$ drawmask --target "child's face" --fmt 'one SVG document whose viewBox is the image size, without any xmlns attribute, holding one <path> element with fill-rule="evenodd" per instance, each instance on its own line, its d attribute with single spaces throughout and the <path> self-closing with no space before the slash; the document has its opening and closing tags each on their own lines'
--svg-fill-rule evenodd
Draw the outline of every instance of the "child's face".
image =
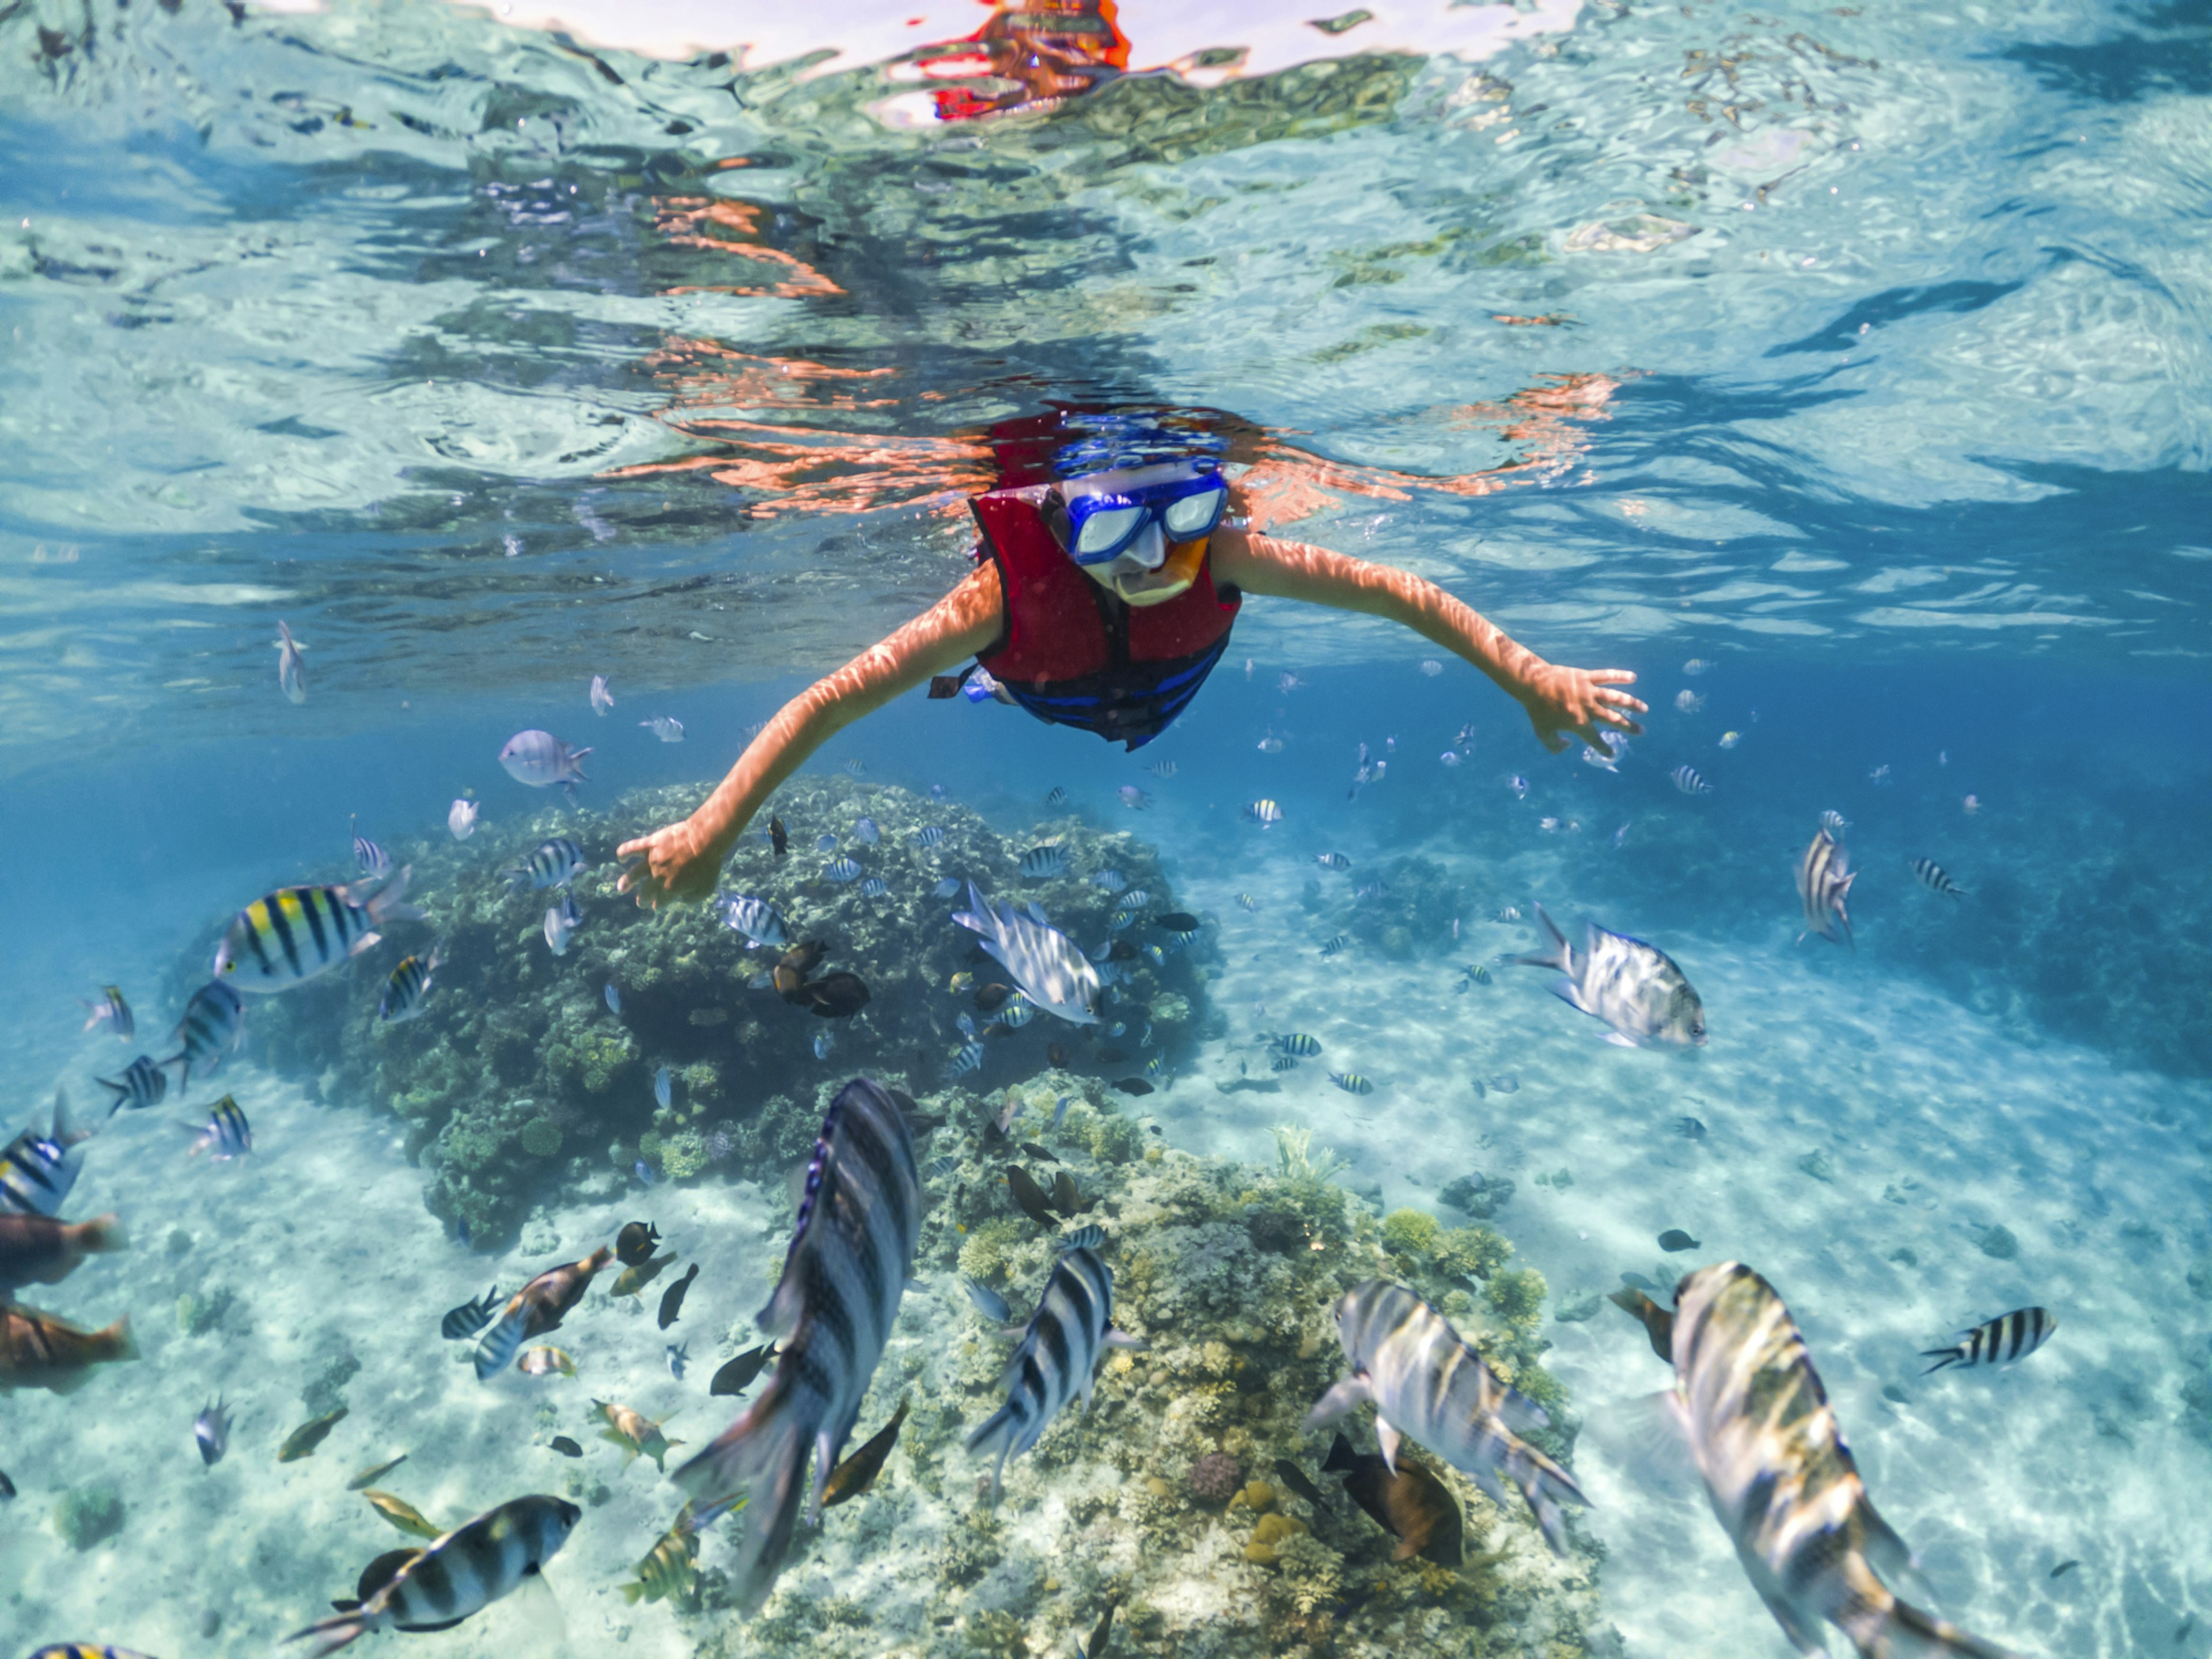
<svg viewBox="0 0 2212 1659">
<path fill-rule="evenodd" d="M 1095 580 L 1134 607 L 1164 603 L 1185 591 L 1194 580 L 1208 546 L 1206 534 L 1187 541 L 1170 541 L 1157 514 L 1153 516 L 1123 551 L 1109 562 L 1080 566 Z M 1117 470 L 1070 481 L 1060 487 L 1063 500 L 1073 501 L 1092 495 L 1136 494 L 1151 486 L 1189 480 L 1197 470 L 1188 462 L 1172 462 L 1148 467 Z"/>
</svg>

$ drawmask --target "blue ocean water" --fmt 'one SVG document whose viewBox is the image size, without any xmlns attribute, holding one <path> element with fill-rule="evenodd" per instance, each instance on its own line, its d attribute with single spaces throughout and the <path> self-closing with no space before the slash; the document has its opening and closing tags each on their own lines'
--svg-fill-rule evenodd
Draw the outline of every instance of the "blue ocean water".
<svg viewBox="0 0 2212 1659">
<path fill-rule="evenodd" d="M 2193 3 L 1928 8 L 1597 4 L 1182 21 L 1098 6 L 1085 51 L 991 58 L 964 15 L 890 59 L 646 53 L 612 14 L 569 34 L 425 0 L 307 11 L 34 2 L 0 16 L 0 880 L 10 1066 L 0 1127 L 44 1127 L 58 1085 L 91 1119 L 130 1048 L 80 1026 L 76 1000 L 122 984 L 155 1057 L 224 921 L 270 888 L 349 875 L 349 830 L 478 864 L 561 803 L 501 772 L 500 745 L 529 726 L 593 745 L 583 808 L 665 787 L 701 798 L 781 704 L 935 599 L 967 569 L 966 497 L 990 481 L 989 428 L 1062 403 L 1208 410 L 1255 524 L 1432 579 L 1552 661 L 1632 670 L 1651 710 L 1615 772 L 1544 752 L 1509 699 L 1431 644 L 1370 618 L 1255 598 L 1193 710 L 1136 756 L 995 705 L 905 698 L 825 744 L 799 779 L 970 812 L 1015 846 L 1076 823 L 1150 846 L 1208 933 L 1200 1018 L 1144 1111 L 1176 1149 L 1272 1164 L 1277 1127 L 1309 1129 L 1364 1202 L 1436 1210 L 1455 1176 L 1512 1179 L 1500 1227 L 1551 1285 L 1547 1365 L 1573 1398 L 1597 1613 L 1572 1634 L 1589 1653 L 1785 1652 L 1717 1524 L 1606 1431 L 1665 1371 L 1595 1292 L 1730 1258 L 1764 1272 L 1802 1323 L 1863 1470 L 1948 1617 L 2024 1654 L 2204 1654 L 2211 1468 L 2212 908 L 2196 853 L 2212 791 L 2207 219 L 2212 12 Z M 22 1299 L 92 1327 L 130 1310 L 145 1355 L 67 1395 L 0 1395 L 0 1651 L 85 1639 L 165 1654 L 265 1651 L 392 1541 L 328 1469 L 270 1462 L 313 1378 L 349 1358 L 354 1465 L 415 1445 L 454 1519 L 528 1490 L 529 1403 L 471 1387 L 424 1336 L 446 1304 L 578 1255 L 655 1192 L 544 1180 L 503 1232 L 462 1243 L 403 1121 L 256 1000 L 242 1052 L 180 1109 L 194 1120 L 229 1085 L 264 1127 L 245 1168 L 209 1171 L 134 1113 L 94 1141 L 69 1218 L 120 1210 L 137 1244 Z M 1534 904 L 1657 944 L 1699 989 L 1711 1036 L 1696 1054 L 1621 1051 L 1523 967 Z M 676 1501 L 633 1473 L 551 1571 L 575 1651 L 767 1652 L 732 1613 L 627 1607 L 615 1592 Z M 774 1276 L 790 1212 L 782 1163 L 673 1182 L 723 1331 Z M 1965 1323 L 2032 1304 L 2060 1316 L 2053 1345 L 2014 1370 L 1922 1382 L 1917 1352 Z M 702 1340 L 685 1382 L 646 1333 L 597 1363 L 702 1443 L 725 1423 Z M 1791 870 L 1826 810 L 1849 820 L 1853 945 L 1805 939 Z M 1242 1560 L 1194 1556 L 1194 1589 L 1112 1636 L 1133 1652 L 1194 1651 L 1206 1607 L 1256 1595 Z M 819 1652 L 933 1651 L 994 1626 L 957 1599 L 896 1637 L 812 1631 Z M 291 1005 L 365 1023 L 409 933 Z M 232 1465 L 203 1473 L 190 1419 L 218 1390 L 249 1402 Z M 196 1332 L 169 1312 L 210 1259 L 253 1315 Z M 124 1530 L 78 1548 L 55 1505 L 95 1487 L 124 1495 Z M 1320 1036 L 1328 1064 L 1267 1077 L 1266 1042 L 1287 1030 Z M 1010 1604 L 1042 1653 L 1075 1617 L 1035 1588 Z M 505 1652 L 500 1608 L 423 1648 Z M 277 620 L 307 645 L 304 703 L 279 692 Z M 446 810 L 480 799 L 483 839 L 452 847 Z M 1506 1623 L 1489 1650 L 1538 1652 L 1557 1632 Z M 838 1571 L 904 1571 L 841 1535 Z"/>
</svg>

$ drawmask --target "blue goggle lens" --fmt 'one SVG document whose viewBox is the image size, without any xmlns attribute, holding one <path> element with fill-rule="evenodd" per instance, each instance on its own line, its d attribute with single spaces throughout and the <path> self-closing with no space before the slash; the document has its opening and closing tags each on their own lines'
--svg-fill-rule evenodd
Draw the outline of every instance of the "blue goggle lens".
<svg viewBox="0 0 2212 1659">
<path fill-rule="evenodd" d="M 1206 477 L 1155 488 L 1139 495 L 1104 495 L 1078 498 L 1068 504 L 1071 555 L 1080 563 L 1103 562 L 1121 554 L 1137 538 L 1148 520 L 1157 516 L 1168 539 L 1182 543 L 1208 534 L 1222 516 L 1227 500 L 1227 487 L 1218 477 Z"/>
</svg>

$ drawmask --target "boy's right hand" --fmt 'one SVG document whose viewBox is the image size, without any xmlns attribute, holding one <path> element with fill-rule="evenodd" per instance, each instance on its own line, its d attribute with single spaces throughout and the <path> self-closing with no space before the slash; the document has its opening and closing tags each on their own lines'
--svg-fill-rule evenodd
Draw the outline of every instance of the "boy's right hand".
<svg viewBox="0 0 2212 1659">
<path fill-rule="evenodd" d="M 617 890 L 634 893 L 641 908 L 657 908 L 665 903 L 704 901 L 714 892 L 727 850 L 689 818 L 619 846 L 618 859 L 641 858 L 622 875 Z"/>
</svg>

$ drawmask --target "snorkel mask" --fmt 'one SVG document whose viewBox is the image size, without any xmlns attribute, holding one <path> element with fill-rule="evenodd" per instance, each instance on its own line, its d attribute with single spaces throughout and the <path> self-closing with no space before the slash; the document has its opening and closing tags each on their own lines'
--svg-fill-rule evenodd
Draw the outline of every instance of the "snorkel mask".
<svg viewBox="0 0 2212 1659">
<path fill-rule="evenodd" d="M 1224 514 L 1228 487 L 1214 459 L 1202 457 L 1093 473 L 1060 483 L 1046 509 L 1049 523 L 1071 559 L 1132 606 L 1145 607 L 1172 599 L 1192 586 L 1206 551 L 1207 538 Z"/>
</svg>

